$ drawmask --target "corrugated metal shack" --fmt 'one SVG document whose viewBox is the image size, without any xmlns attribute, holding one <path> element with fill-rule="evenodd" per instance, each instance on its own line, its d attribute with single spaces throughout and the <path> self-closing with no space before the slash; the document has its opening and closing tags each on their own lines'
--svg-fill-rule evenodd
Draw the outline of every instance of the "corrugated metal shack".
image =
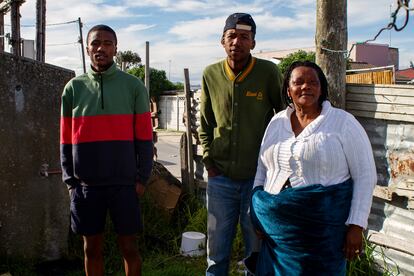
<svg viewBox="0 0 414 276">
<path fill-rule="evenodd" d="M 385 261 L 396 270 L 397 265 L 400 275 L 414 275 L 414 86 L 404 85 L 359 85 L 347 84 L 346 110 L 354 114 L 365 128 L 372 144 L 377 168 L 378 180 L 374 195 L 374 200 L 369 219 L 369 240 L 377 245 L 377 250 L 382 251 L 388 257 Z M 380 254 L 376 257 L 378 262 L 385 263 Z"/>
</svg>

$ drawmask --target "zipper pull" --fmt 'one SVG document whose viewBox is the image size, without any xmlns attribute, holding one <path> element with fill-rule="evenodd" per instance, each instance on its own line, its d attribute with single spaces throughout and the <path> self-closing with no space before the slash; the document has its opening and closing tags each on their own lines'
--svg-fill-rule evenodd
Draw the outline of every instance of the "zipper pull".
<svg viewBox="0 0 414 276">
<path fill-rule="evenodd" d="M 104 97 L 103 82 L 103 78 L 102 74 L 98 74 L 100 75 L 100 84 L 101 100 L 101 108 L 104 109 Z"/>
</svg>

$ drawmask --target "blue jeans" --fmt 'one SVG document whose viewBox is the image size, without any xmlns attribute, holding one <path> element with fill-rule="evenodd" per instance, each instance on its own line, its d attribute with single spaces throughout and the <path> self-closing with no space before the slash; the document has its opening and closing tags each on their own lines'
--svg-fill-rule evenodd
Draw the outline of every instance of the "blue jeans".
<svg viewBox="0 0 414 276">
<path fill-rule="evenodd" d="M 210 276 L 214 275 L 219 276 L 228 274 L 232 244 L 236 233 L 238 221 L 240 221 L 245 247 L 245 256 L 249 256 L 252 251 L 259 251 L 259 242 L 252 225 L 248 210 L 249 210 L 253 179 L 237 181 L 221 175 L 208 178 L 207 195 L 208 224 L 207 227 L 208 236 L 207 245 L 207 258 L 208 266 L 205 275 Z"/>
</svg>

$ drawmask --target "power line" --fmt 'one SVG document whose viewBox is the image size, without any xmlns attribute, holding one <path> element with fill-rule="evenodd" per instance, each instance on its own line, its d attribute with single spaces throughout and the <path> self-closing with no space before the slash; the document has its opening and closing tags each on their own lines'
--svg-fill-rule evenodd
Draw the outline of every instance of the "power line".
<svg viewBox="0 0 414 276">
<path fill-rule="evenodd" d="M 409 11 L 414 11 L 414 8 L 409 8 L 409 1 L 406 2 L 408 3 L 403 3 L 403 1 L 399 0 L 398 1 L 399 5 L 400 5 L 405 9 Z"/>
<path fill-rule="evenodd" d="M 46 24 L 46 26 L 53 26 L 62 25 L 76 23 L 78 22 L 78 20 L 74 20 L 72 21 L 57 23 Z"/>
<path fill-rule="evenodd" d="M 398 0 L 398 6 L 395 11 L 391 14 L 391 22 L 385 27 L 379 30 L 379 32 L 375 35 L 373 39 L 369 39 L 362 43 L 364 44 L 371 41 L 375 41 L 380 34 L 385 30 L 389 30 L 393 29 L 398 32 L 403 30 L 407 25 L 409 20 L 409 12 L 414 10 L 413 8 L 409 8 L 409 4 L 410 0 Z M 405 9 L 406 14 L 405 15 L 405 20 L 402 26 L 400 27 L 397 26 L 396 23 L 398 12 L 399 12 L 401 8 Z"/>
<path fill-rule="evenodd" d="M 70 45 L 74 45 L 80 43 L 78 42 L 72 42 L 68 43 L 64 43 L 52 44 L 46 44 L 46 46 L 59 46 Z"/>
<path fill-rule="evenodd" d="M 373 39 L 369 39 L 363 42 L 360 42 L 352 44 L 351 48 L 348 52 L 348 50 L 335 50 L 322 47 L 321 49 L 328 52 L 333 53 L 337 53 L 344 54 L 345 58 L 349 58 L 352 50 L 356 44 L 365 44 L 372 41 L 375 41 L 380 34 L 385 30 L 389 30 L 393 29 L 398 32 L 403 30 L 407 25 L 409 20 L 409 13 L 410 11 L 414 11 L 414 8 L 410 8 L 409 5 L 410 0 L 398 0 L 398 6 L 395 11 L 391 13 L 391 22 L 385 27 L 380 29 L 379 32 L 375 35 Z M 396 24 L 397 16 L 402 7 L 405 11 L 405 19 L 403 24 L 400 28 Z"/>
<path fill-rule="evenodd" d="M 78 21 L 79 20 L 74 20 L 72 21 L 71 21 L 55 23 L 46 24 L 45 26 L 53 26 L 64 25 L 68 24 L 77 23 Z M 32 24 L 28 25 L 30 24 L 23 24 L 19 26 L 24 27 L 36 27 L 36 25 Z M 5 26 L 12 26 L 9 24 L 5 24 Z"/>
</svg>

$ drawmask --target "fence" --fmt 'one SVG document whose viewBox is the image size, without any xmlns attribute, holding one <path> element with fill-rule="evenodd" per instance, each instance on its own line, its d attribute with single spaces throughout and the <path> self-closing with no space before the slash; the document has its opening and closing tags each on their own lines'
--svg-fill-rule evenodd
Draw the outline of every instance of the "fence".
<svg viewBox="0 0 414 276">
<path fill-rule="evenodd" d="M 346 83 L 355 84 L 355 83 L 364 84 L 395 84 L 395 73 L 394 66 L 388 66 L 382 67 L 363 69 L 353 70 L 347 70 Z"/>
<path fill-rule="evenodd" d="M 367 132 L 372 145 L 378 174 L 378 183 L 374 192 L 374 200 L 369 219 L 369 230 L 370 240 L 380 246 L 390 259 L 385 259 L 390 266 L 398 266 L 402 275 L 414 275 L 414 165 L 414 90 L 413 86 L 391 85 L 353 85 L 347 84 L 346 109 L 357 117 Z M 382 258 L 378 255 L 377 262 L 383 262 Z"/>
</svg>

